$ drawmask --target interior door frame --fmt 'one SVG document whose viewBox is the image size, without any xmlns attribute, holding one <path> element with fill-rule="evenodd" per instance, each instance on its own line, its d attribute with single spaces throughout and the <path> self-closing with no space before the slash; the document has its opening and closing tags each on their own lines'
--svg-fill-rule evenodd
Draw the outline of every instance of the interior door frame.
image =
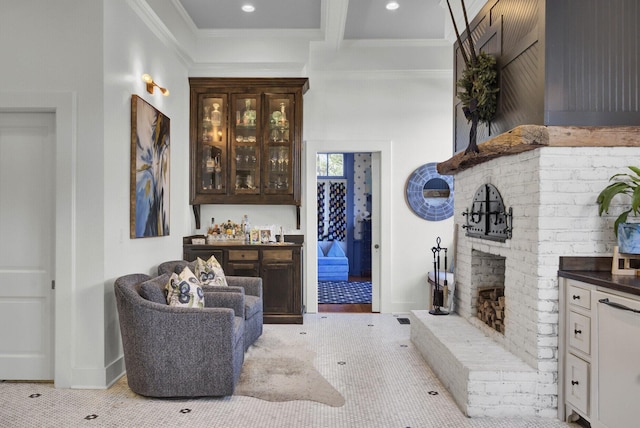
<svg viewBox="0 0 640 428">
<path fill-rule="evenodd" d="M 0 92 L 0 112 L 53 112 L 55 116 L 55 223 L 55 263 L 54 268 L 56 285 L 53 308 L 54 314 L 54 385 L 58 388 L 70 388 L 72 381 L 72 357 L 74 348 L 73 341 L 74 334 L 73 309 L 74 296 L 72 291 L 75 287 L 74 267 L 75 263 L 75 243 L 76 236 L 74 211 L 75 201 L 74 187 L 76 172 L 75 168 L 77 105 L 75 92 Z"/>
<path fill-rule="evenodd" d="M 303 172 L 305 195 L 302 208 L 304 221 L 303 226 L 306 231 L 306 239 L 303 275 L 303 302 L 307 313 L 318 313 L 317 270 L 317 237 L 315 224 L 317 220 L 316 153 L 372 153 L 372 241 L 372 312 L 387 313 L 391 311 L 391 267 L 389 262 L 391 246 L 391 180 L 382 180 L 381 177 L 391 177 L 391 155 L 392 141 L 316 140 L 308 140 L 303 145 L 304 170 Z"/>
</svg>

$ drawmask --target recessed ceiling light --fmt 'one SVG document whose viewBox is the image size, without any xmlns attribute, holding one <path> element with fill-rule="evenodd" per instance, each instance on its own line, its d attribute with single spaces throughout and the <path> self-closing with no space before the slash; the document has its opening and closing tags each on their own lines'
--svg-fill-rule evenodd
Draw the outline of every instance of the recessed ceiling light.
<svg viewBox="0 0 640 428">
<path fill-rule="evenodd" d="M 394 10 L 398 9 L 400 5 L 399 4 L 397 1 L 389 1 L 386 5 L 386 9 L 389 10 Z"/>
<path fill-rule="evenodd" d="M 253 12 L 255 9 L 256 8 L 252 5 L 250 4 L 246 4 L 242 6 L 242 10 L 245 12 Z"/>
</svg>

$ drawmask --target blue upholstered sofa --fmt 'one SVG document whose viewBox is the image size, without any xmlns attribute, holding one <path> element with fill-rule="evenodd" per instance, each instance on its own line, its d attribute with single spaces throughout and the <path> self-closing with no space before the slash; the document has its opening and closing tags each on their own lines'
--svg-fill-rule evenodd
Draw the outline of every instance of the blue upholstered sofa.
<svg viewBox="0 0 640 428">
<path fill-rule="evenodd" d="M 348 280 L 349 270 L 349 261 L 342 247 L 343 243 L 339 241 L 334 241 L 328 242 L 324 241 L 322 242 L 318 242 L 318 281 L 344 281 Z"/>
</svg>

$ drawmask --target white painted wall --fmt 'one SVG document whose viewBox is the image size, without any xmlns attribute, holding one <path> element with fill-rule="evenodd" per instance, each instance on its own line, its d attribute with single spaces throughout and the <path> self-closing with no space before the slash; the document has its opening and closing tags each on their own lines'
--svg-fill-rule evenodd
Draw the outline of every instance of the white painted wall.
<svg viewBox="0 0 640 428">
<path fill-rule="evenodd" d="M 405 312 L 412 309 L 426 309 L 428 300 L 426 281 L 426 274 L 429 268 L 436 237 L 441 235 L 444 247 L 452 244 L 453 219 L 437 222 L 428 222 L 416 216 L 406 204 L 404 192 L 407 179 L 415 169 L 426 163 L 443 161 L 451 155 L 452 122 L 450 105 L 452 86 L 449 72 L 437 72 L 412 75 L 370 72 L 316 73 L 310 71 L 310 89 L 305 98 L 304 139 L 311 141 L 367 141 L 392 141 L 391 176 L 381 178 L 388 182 L 391 189 L 390 218 L 381 228 L 391 230 L 391 248 L 384 253 L 391 255 L 381 261 L 384 267 L 391 271 L 390 302 L 383 306 L 387 312 Z M 306 272 L 312 271 L 313 260 L 307 260 Z M 315 224 L 306 227 L 313 232 Z M 315 179 L 314 172 L 306 178 Z M 365 145 L 361 151 L 369 151 Z"/>
<path fill-rule="evenodd" d="M 71 0 L 53 2 L 28 0 L 19 2 L 1 2 L 0 7 L 0 53 L 3 65 L 0 69 L 0 92 L 47 93 L 65 92 L 74 93 L 78 108 L 72 128 L 77 145 L 71 153 L 75 175 L 71 179 L 74 187 L 69 193 L 73 207 L 73 224 L 71 234 L 77 238 L 72 242 L 73 254 L 61 256 L 69 265 L 65 266 L 71 273 L 67 281 L 57 282 L 58 296 L 68 296 L 72 302 L 64 302 L 69 311 L 65 318 L 66 326 L 56 326 L 57 340 L 64 344 L 67 361 L 56 361 L 56 374 L 64 373 L 61 379 L 56 379 L 56 385 L 69 387 L 73 385 L 104 386 L 104 378 L 101 374 L 104 356 L 103 301 L 104 263 L 103 233 L 104 205 L 103 194 L 104 182 L 102 157 L 104 108 L 102 97 L 103 64 L 102 49 L 102 4 L 98 2 L 86 2 Z M 57 259 L 56 269 L 61 270 Z M 60 352 L 56 344 L 56 356 Z"/>
<path fill-rule="evenodd" d="M 69 309 L 69 314 L 58 314 L 65 325 L 57 326 L 57 348 L 64 344 L 62 351 L 57 350 L 56 385 L 64 387 L 104 387 L 122 373 L 123 366 L 116 310 L 113 298 L 113 280 L 120 275 L 133 272 L 152 273 L 160 261 L 181 256 L 181 237 L 190 231 L 188 199 L 188 87 L 186 67 L 177 60 L 175 54 L 156 38 L 125 2 L 87 2 L 76 0 L 52 2 L 29 0 L 22 2 L 3 2 L 0 6 L 0 51 L 5 65 L 0 70 L 0 93 L 70 93 L 77 102 L 77 116 L 70 118 L 76 141 L 68 160 L 75 169 L 71 179 L 72 233 L 76 238 L 72 245 L 72 254 L 57 257 L 68 261 L 70 273 L 68 281 L 57 281 L 58 304 Z M 164 238 L 129 240 L 130 96 L 135 92 L 171 118 L 172 193 L 171 198 L 171 236 Z M 147 71 L 173 92 L 170 97 L 146 94 L 140 74 Z M 1 104 L 10 109 L 11 101 Z M 70 297 L 60 303 L 60 296 Z"/>
<path fill-rule="evenodd" d="M 138 272 L 155 275 L 158 263 L 166 260 L 182 258 L 182 237 L 190 232 L 192 216 L 188 198 L 188 175 L 189 153 L 188 127 L 189 119 L 189 90 L 186 66 L 171 48 L 158 39 L 133 10 L 130 3 L 106 1 L 104 5 L 104 128 L 104 313 L 105 345 L 104 356 L 108 382 L 120 375 L 124 370 L 117 313 L 113 291 L 113 283 L 118 276 Z M 165 237 L 129 239 L 130 211 L 129 207 L 131 135 L 131 94 L 140 96 L 170 118 L 170 235 Z M 166 97 L 156 90 L 153 94 L 149 94 L 141 77 L 143 73 L 149 73 L 160 85 L 169 89 L 170 95 Z"/>
</svg>

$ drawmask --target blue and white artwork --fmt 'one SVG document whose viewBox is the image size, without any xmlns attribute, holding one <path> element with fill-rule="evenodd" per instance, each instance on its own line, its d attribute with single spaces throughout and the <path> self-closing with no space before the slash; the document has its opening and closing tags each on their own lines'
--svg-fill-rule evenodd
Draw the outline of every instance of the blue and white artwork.
<svg viewBox="0 0 640 428">
<path fill-rule="evenodd" d="M 131 182 L 131 217 L 130 234 L 131 238 L 169 236 L 169 207 L 170 119 L 138 96 L 132 95 L 132 139 Z"/>
</svg>

